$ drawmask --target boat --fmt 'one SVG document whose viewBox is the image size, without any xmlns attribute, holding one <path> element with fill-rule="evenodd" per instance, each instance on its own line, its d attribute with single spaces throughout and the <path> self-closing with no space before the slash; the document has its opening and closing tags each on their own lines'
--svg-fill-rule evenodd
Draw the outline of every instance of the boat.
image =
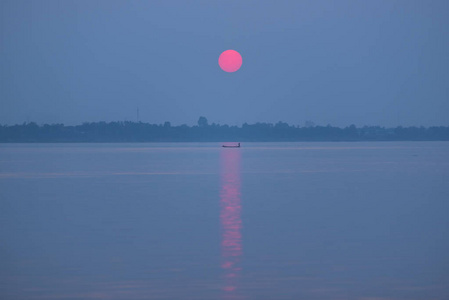
<svg viewBox="0 0 449 300">
<path fill-rule="evenodd" d="M 222 147 L 229 148 L 240 148 L 240 143 L 236 144 L 238 145 L 222 145 Z"/>
</svg>

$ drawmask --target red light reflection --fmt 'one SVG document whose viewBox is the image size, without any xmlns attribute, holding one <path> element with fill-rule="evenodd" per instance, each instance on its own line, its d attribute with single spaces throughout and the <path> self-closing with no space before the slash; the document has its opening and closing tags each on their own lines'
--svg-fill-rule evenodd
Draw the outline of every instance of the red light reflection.
<svg viewBox="0 0 449 300">
<path fill-rule="evenodd" d="M 235 292 L 237 288 L 237 281 L 241 268 L 239 265 L 242 252 L 242 238 L 241 231 L 242 223 L 241 218 L 240 181 L 240 161 L 241 149 L 222 149 L 221 154 L 221 185 L 220 201 L 221 211 L 220 216 L 222 231 L 222 240 L 221 244 L 222 258 L 222 262 L 221 266 L 224 271 L 224 285 L 223 289 L 226 293 L 225 298 L 230 299 L 236 297 Z"/>
</svg>

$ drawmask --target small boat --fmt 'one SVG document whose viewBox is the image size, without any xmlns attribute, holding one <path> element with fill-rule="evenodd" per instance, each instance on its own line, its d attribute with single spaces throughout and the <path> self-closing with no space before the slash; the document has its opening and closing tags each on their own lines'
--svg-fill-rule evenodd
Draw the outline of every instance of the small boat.
<svg viewBox="0 0 449 300">
<path fill-rule="evenodd" d="M 236 144 L 238 145 L 222 145 L 222 147 L 229 148 L 240 148 L 240 143 Z"/>
</svg>

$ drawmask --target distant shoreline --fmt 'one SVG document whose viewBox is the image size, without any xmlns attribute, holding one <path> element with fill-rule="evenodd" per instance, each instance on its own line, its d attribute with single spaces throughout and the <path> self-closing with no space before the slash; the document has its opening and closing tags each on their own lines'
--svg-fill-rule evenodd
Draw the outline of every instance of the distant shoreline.
<svg viewBox="0 0 449 300">
<path fill-rule="evenodd" d="M 358 142 L 381 141 L 449 141 L 449 126 L 415 127 L 402 127 L 388 128 L 377 126 L 369 126 L 357 127 L 353 125 L 342 128 L 330 126 L 296 126 L 281 122 L 274 124 L 268 123 L 244 124 L 240 126 L 233 126 L 214 124 L 209 125 L 206 118 L 200 118 L 198 125 L 192 126 L 183 125 L 173 126 L 168 122 L 161 124 L 153 124 L 138 122 L 103 122 L 85 123 L 74 126 L 66 126 L 62 124 L 50 124 L 38 125 L 32 122 L 19 125 L 0 125 L 0 143 L 136 143 L 159 142 L 221 142 L 225 141 L 240 142 Z"/>
</svg>

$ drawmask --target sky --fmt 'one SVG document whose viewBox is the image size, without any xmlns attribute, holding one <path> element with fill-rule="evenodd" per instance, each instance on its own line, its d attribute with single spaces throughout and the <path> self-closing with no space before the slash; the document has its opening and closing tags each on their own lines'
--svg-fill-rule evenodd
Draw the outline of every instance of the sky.
<svg viewBox="0 0 449 300">
<path fill-rule="evenodd" d="M 338 1 L 302 0 L 276 1 L 225 0 L 189 1 L 184 0 L 144 1 L 69 1 L 42 1 L 1 0 L 0 5 L 0 124 L 20 124 L 24 122 L 77 124 L 100 121 L 136 121 L 139 108 L 139 121 L 159 124 L 169 120 L 174 125 L 194 125 L 201 115 L 214 123 L 237 125 L 248 123 L 281 121 L 302 126 L 308 120 L 320 125 L 346 126 L 350 125 L 411 126 L 449 125 L 449 1 L 415 0 Z M 218 67 L 218 56 L 227 49 L 234 49 L 243 56 L 243 65 L 236 73 L 226 73 Z"/>
</svg>

